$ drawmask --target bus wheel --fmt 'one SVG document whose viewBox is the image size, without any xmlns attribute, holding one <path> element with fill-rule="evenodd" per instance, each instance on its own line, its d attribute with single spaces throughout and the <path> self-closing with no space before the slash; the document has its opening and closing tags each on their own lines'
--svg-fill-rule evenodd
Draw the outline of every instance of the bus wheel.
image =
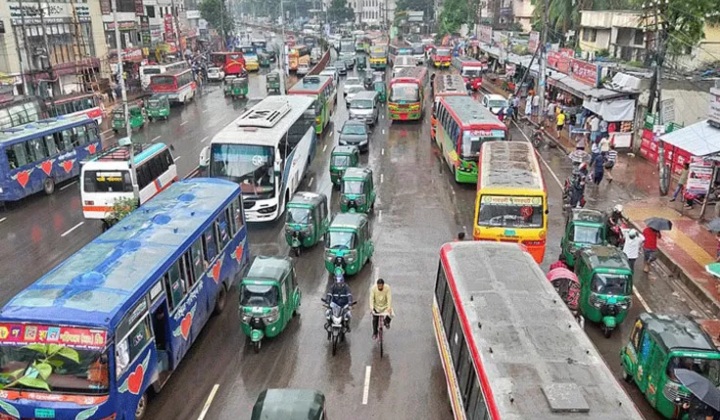
<svg viewBox="0 0 720 420">
<path fill-rule="evenodd" d="M 135 413 L 135 420 L 139 420 L 143 418 L 146 412 L 147 406 L 147 393 L 143 393 L 138 402 Z"/>
<path fill-rule="evenodd" d="M 227 291 L 224 282 L 220 284 L 220 290 L 219 290 L 215 306 L 213 312 L 214 315 L 218 315 L 222 313 L 226 305 L 227 295 Z"/>
<path fill-rule="evenodd" d="M 50 195 L 54 193 L 55 187 L 54 179 L 47 177 L 43 183 L 43 187 L 44 191 L 47 195 Z"/>
</svg>

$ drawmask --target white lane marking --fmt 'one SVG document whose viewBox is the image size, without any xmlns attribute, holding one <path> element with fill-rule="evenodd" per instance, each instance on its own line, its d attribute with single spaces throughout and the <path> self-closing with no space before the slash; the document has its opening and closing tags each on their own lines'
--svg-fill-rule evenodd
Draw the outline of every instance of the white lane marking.
<svg viewBox="0 0 720 420">
<path fill-rule="evenodd" d="M 157 136 L 151 140 L 151 143 L 153 143 L 162 137 L 159 135 Z"/>
<path fill-rule="evenodd" d="M 382 220 L 382 210 L 378 210 L 378 222 L 381 222 Z"/>
<path fill-rule="evenodd" d="M 314 180 L 314 176 L 313 178 L 312 176 L 308 184 L 308 187 L 311 187 Z"/>
<path fill-rule="evenodd" d="M 3 221 L 7 220 L 7 217 L 2 217 L 4 218 L 0 219 L 0 223 L 5 222 Z"/>
<path fill-rule="evenodd" d="M 178 156 L 174 158 L 175 163 L 176 162 L 182 158 L 182 156 Z"/>
<path fill-rule="evenodd" d="M 64 190 L 75 184 L 77 184 L 78 181 L 74 181 L 60 188 L 60 191 Z"/>
<path fill-rule="evenodd" d="M 184 121 L 179 125 L 182 126 L 188 123 L 190 121 L 188 120 Z"/>
<path fill-rule="evenodd" d="M 204 113 L 205 113 L 209 111 L 209 109 L 205 109 L 201 112 Z"/>
<path fill-rule="evenodd" d="M 114 130 L 111 129 L 108 129 L 104 131 L 99 134 L 104 135 Z"/>
<path fill-rule="evenodd" d="M 322 152 L 324 153 L 325 152 L 327 148 L 327 144 L 325 145 L 324 146 Z"/>
<path fill-rule="evenodd" d="M 366 368 L 364 384 L 362 404 L 367 406 L 369 394 L 370 379 L 371 371 L 371 366 L 367 365 Z"/>
<path fill-rule="evenodd" d="M 381 150 L 381 155 L 385 156 L 384 155 L 385 153 L 385 149 L 383 147 Z"/>
<path fill-rule="evenodd" d="M 638 300 L 642 305 L 644 309 L 647 313 L 652 313 L 652 311 L 649 307 L 649 306 L 645 300 L 640 294 L 635 286 L 633 286 L 633 292 L 637 298 Z"/>
<path fill-rule="evenodd" d="M 209 138 L 209 136 L 204 137 L 201 141 L 201 143 L 202 143 L 206 142 Z"/>
<path fill-rule="evenodd" d="M 81 222 L 79 223 L 62 234 L 61 233 L 61 237 L 65 237 L 66 236 L 84 224 L 84 222 Z"/>
<path fill-rule="evenodd" d="M 382 129 L 382 133 L 384 136 L 385 132 L 385 129 Z"/>
<path fill-rule="evenodd" d="M 380 183 L 383 183 L 384 181 L 384 174 L 381 174 L 380 177 Z"/>
<path fill-rule="evenodd" d="M 203 420 L 206 416 L 218 390 L 220 385 L 219 384 L 215 384 L 212 389 L 208 397 L 198 418 L 198 420 Z"/>
</svg>

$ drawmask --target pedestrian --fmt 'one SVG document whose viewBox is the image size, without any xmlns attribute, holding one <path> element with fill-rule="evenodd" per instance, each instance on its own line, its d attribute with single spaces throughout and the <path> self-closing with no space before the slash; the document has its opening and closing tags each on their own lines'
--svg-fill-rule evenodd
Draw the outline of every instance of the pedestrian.
<svg viewBox="0 0 720 420">
<path fill-rule="evenodd" d="M 514 120 L 516 120 L 518 115 L 519 115 L 519 110 L 520 100 L 519 96 L 515 96 L 512 101 L 513 113 Z"/>
<path fill-rule="evenodd" d="M 464 241 L 465 239 L 465 232 L 459 232 L 455 241 L 455 242 Z"/>
<path fill-rule="evenodd" d="M 629 261 L 631 269 L 634 272 L 635 263 L 639 255 L 640 249 L 644 241 L 644 236 L 634 229 L 627 230 L 622 230 L 625 239 L 623 247 L 623 252 L 627 257 Z"/>
<path fill-rule="evenodd" d="M 505 110 L 504 108 L 500 108 L 497 115 L 498 118 L 501 122 L 504 121 L 505 114 Z"/>
<path fill-rule="evenodd" d="M 587 139 L 586 134 L 582 133 L 575 133 L 576 150 L 579 150 L 584 151 L 586 147 L 587 143 Z"/>
<path fill-rule="evenodd" d="M 610 141 L 608 137 L 601 137 L 598 143 L 599 143 L 600 153 L 604 156 L 606 156 L 610 149 Z"/>
<path fill-rule="evenodd" d="M 600 154 L 593 162 L 593 183 L 598 187 L 601 182 L 604 175 L 604 160 Z"/>
<path fill-rule="evenodd" d="M 514 120 L 515 120 L 515 111 L 514 107 L 510 106 L 505 109 L 505 118 L 507 121 L 508 127 L 510 123 L 510 122 Z"/>
<path fill-rule="evenodd" d="M 590 162 L 592 166 L 593 165 L 595 161 L 601 157 L 599 142 L 596 140 L 593 141 L 591 138 L 591 158 Z"/>
<path fill-rule="evenodd" d="M 526 98 L 525 105 L 525 116 L 529 121 L 532 115 L 532 96 L 531 98 L 530 96 Z"/>
<path fill-rule="evenodd" d="M 682 191 L 684 191 L 688 178 L 689 174 L 689 164 L 687 161 L 683 166 L 678 182 L 677 186 L 670 201 L 673 202 L 677 199 L 678 194 Z"/>
<path fill-rule="evenodd" d="M 551 125 L 555 117 L 555 105 L 556 104 L 551 101 L 549 101 L 549 102 L 546 109 L 545 117 L 543 121 L 544 126 L 546 122 L 551 121 Z"/>
<path fill-rule="evenodd" d="M 651 263 L 657 259 L 658 241 L 662 236 L 660 232 L 656 230 L 649 227 L 647 227 L 643 230 L 642 235 L 644 238 L 643 248 L 644 258 L 644 266 L 643 271 L 648 274 L 650 267 Z"/>
<path fill-rule="evenodd" d="M 562 111 L 556 115 L 556 125 L 558 137 L 559 137 L 564 127 L 565 123 L 566 117 L 565 113 Z"/>
<path fill-rule="evenodd" d="M 591 134 L 590 138 L 592 142 L 596 142 L 599 136 L 599 118 L 596 116 L 592 116 L 590 120 L 590 130 Z"/>
<path fill-rule="evenodd" d="M 539 111 L 540 101 L 539 94 L 538 96 L 536 92 L 532 97 L 532 115 L 537 117 L 538 115 L 539 117 Z"/>
<path fill-rule="evenodd" d="M 611 143 L 610 148 L 606 155 L 605 160 L 605 169 L 607 173 L 607 177 L 609 185 L 613 181 L 612 170 L 616 163 L 618 154 L 615 149 L 615 145 Z"/>
<path fill-rule="evenodd" d="M 608 123 L 605 119 L 601 119 L 599 123 L 599 135 L 602 137 L 607 137 L 608 135 Z"/>
</svg>

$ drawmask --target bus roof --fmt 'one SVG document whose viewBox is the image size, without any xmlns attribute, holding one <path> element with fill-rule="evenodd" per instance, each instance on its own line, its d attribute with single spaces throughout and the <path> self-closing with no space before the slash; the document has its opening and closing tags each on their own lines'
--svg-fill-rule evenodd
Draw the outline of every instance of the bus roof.
<svg viewBox="0 0 720 420">
<path fill-rule="evenodd" d="M 427 70 L 423 67 L 402 67 L 391 81 L 392 82 L 404 82 L 400 79 L 412 79 L 416 81 L 421 81 L 427 72 Z"/>
<path fill-rule="evenodd" d="M 460 321 L 470 349 L 486 401 L 493 401 L 502 418 L 553 419 L 581 418 L 586 419 L 642 419 L 633 403 L 603 360 L 595 347 L 558 295 L 530 254 L 522 250 L 517 244 L 475 241 L 444 244 L 441 251 L 441 262 L 445 270 Z"/>
<path fill-rule="evenodd" d="M 321 75 L 307 75 L 289 89 L 288 94 L 303 94 L 316 95 L 322 92 L 326 85 L 330 83 L 333 78 L 331 76 Z"/>
<path fill-rule="evenodd" d="M 245 112 L 213 137 L 210 143 L 235 144 L 244 144 L 276 147 L 289 129 L 315 101 L 313 97 L 302 95 L 288 95 L 284 96 L 269 96 Z"/>
<path fill-rule="evenodd" d="M 474 125 L 481 125 L 486 124 L 491 125 L 495 125 L 500 129 L 505 129 L 506 125 L 502 122 L 486 108 L 473 98 L 467 95 L 459 96 L 457 95 L 445 97 L 441 99 L 445 104 L 449 111 L 455 115 L 462 123 L 463 127 L 468 127 Z M 461 86 L 464 88 L 464 81 Z"/>
<path fill-rule="evenodd" d="M 466 85 L 462 76 L 458 74 L 440 74 L 434 79 L 435 92 L 435 96 L 468 96 Z"/>
<path fill-rule="evenodd" d="M 539 164 L 535 155 L 535 151 L 529 143 L 525 142 L 493 141 L 483 142 L 481 149 L 478 188 L 522 188 L 544 190 L 545 188 Z"/>
<path fill-rule="evenodd" d="M 0 317 L 5 320 L 97 327 L 113 330 L 133 305 L 155 285 L 168 264 L 184 252 L 213 219 L 241 191 L 238 184 L 220 179 L 198 178 L 177 182 L 61 263 L 17 295 L 0 310 Z"/>
<path fill-rule="evenodd" d="M 91 165 L 103 162 L 129 162 L 130 153 L 129 146 L 119 146 L 107 150 L 95 156 L 91 159 L 85 162 L 84 165 Z M 133 156 L 133 161 L 136 165 L 140 163 L 168 147 L 163 143 L 154 143 L 149 145 L 142 145 L 140 151 L 136 150 Z"/>
<path fill-rule="evenodd" d="M 81 115 L 73 117 L 62 116 L 40 120 L 26 124 L 0 130 L 0 145 L 8 145 L 28 140 L 37 136 L 38 134 L 61 129 L 67 129 L 87 124 L 88 123 L 94 121 L 86 115 Z"/>
</svg>

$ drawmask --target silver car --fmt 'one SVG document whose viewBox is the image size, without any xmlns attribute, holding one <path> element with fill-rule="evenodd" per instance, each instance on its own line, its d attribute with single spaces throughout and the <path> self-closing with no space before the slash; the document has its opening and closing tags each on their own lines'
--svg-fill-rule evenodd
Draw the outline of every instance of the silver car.
<svg viewBox="0 0 720 420">
<path fill-rule="evenodd" d="M 374 91 L 369 91 L 365 90 L 357 93 L 349 102 L 349 111 L 350 119 L 356 119 L 365 122 L 366 124 L 373 125 L 378 121 L 379 105 L 377 97 L 379 95 Z"/>
<path fill-rule="evenodd" d="M 339 145 L 348 146 L 357 146 L 362 151 L 368 150 L 368 148 L 370 137 L 370 132 L 367 126 L 363 121 L 355 120 L 347 120 L 344 124 L 341 130 L 339 130 L 339 137 L 338 139 Z"/>
</svg>

